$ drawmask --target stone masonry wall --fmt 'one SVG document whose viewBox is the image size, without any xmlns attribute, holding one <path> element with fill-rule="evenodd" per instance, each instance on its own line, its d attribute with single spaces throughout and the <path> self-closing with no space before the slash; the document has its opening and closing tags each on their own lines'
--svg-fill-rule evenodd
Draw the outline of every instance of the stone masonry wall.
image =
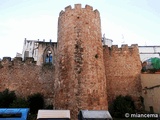
<svg viewBox="0 0 160 120">
<path fill-rule="evenodd" d="M 105 67 L 106 75 L 108 96 L 108 100 L 109 104 L 114 100 L 116 96 L 121 95 L 131 95 L 133 98 L 137 103 L 138 105 L 138 97 L 140 97 L 141 93 L 141 84 L 140 80 L 141 68 L 141 64 L 138 49 L 138 45 L 133 45 L 129 47 L 128 45 L 122 45 L 121 49 L 120 47 L 119 49 L 118 46 L 114 45 L 110 48 L 108 46 L 104 46 L 103 50 Z"/>
<path fill-rule="evenodd" d="M 24 63 L 22 60 L 22 58 L 16 58 L 12 61 L 9 60 L 9 58 L 5 58 L 1 61 L 0 66 L 0 91 L 2 91 L 6 89 L 7 87 L 9 90 L 13 90 L 16 92 L 17 96 L 26 97 L 34 93 L 38 93 L 38 92 L 43 94 L 47 103 L 48 104 L 52 104 L 53 98 L 53 91 L 54 83 L 53 85 L 54 77 L 54 68 L 46 66 L 37 66 L 34 62 L 32 58 L 28 58 Z"/>
<path fill-rule="evenodd" d="M 76 4 L 72 10 L 71 6 L 66 7 L 65 10 L 60 12 L 58 23 L 58 54 L 56 71 L 55 92 L 56 90 L 55 97 L 54 106 L 58 109 L 67 109 L 71 110 L 71 119 L 77 119 L 78 111 L 86 109 L 97 110 L 107 110 L 108 108 L 107 100 L 105 72 L 103 58 L 103 50 L 101 40 L 101 30 L 100 15 L 98 11 L 93 9 L 91 6 L 86 5 L 85 8 L 81 8 L 81 4 Z"/>
</svg>

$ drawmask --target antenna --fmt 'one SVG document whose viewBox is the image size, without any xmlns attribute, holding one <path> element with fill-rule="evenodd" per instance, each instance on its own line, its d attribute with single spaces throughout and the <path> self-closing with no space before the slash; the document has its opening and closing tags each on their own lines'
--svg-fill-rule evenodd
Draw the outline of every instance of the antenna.
<svg viewBox="0 0 160 120">
<path fill-rule="evenodd" d="M 125 43 L 124 36 L 122 33 L 122 42 L 120 43 Z"/>
<path fill-rule="evenodd" d="M 103 35 L 104 39 L 105 37 L 105 32 Z"/>
<path fill-rule="evenodd" d="M 145 40 L 145 46 L 147 46 L 147 42 Z"/>
<path fill-rule="evenodd" d="M 105 35 L 105 34 L 104 32 L 102 39 L 102 43 L 104 43 Z"/>
</svg>

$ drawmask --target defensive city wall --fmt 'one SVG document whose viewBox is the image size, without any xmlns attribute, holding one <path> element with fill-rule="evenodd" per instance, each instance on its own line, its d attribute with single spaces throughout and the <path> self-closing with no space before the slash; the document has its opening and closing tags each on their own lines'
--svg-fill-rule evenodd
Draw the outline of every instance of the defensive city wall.
<svg viewBox="0 0 160 120">
<path fill-rule="evenodd" d="M 130 46 L 126 45 L 122 45 L 119 49 L 117 45 L 113 45 L 110 49 L 108 46 L 104 46 L 103 49 L 104 61 L 105 65 L 106 81 L 107 79 L 108 102 L 110 103 L 114 100 L 116 96 L 121 95 L 131 95 L 133 98 L 137 103 L 137 106 L 140 102 L 140 101 L 139 97 L 141 96 L 141 89 L 142 91 L 140 75 L 141 75 L 141 63 L 138 49 L 138 45 L 134 44 Z"/>
<path fill-rule="evenodd" d="M 37 66 L 35 60 L 34 62 L 33 58 L 28 58 L 24 61 L 22 61 L 22 58 L 14 58 L 13 62 L 12 60 L 11 62 L 11 58 L 7 57 L 8 58 L 3 58 L 3 59 L 0 63 L 0 91 L 7 89 L 15 91 L 18 96 L 22 97 L 26 97 L 29 95 L 36 93 L 42 93 L 44 96 L 47 104 L 52 104 L 53 98 L 54 93 L 53 92 L 54 84 L 53 86 L 54 76 L 54 67 L 52 66 L 42 65 L 44 66 Z"/>
</svg>

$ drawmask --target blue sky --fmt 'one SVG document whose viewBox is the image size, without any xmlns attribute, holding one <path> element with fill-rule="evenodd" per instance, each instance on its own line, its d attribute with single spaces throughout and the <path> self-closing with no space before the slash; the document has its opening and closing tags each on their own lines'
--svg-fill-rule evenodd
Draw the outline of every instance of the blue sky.
<svg viewBox="0 0 160 120">
<path fill-rule="evenodd" d="M 130 44 L 147 45 L 160 45 L 160 37 L 159 33 L 160 29 L 160 0 L 0 0 L 0 42 L 1 40 L 0 49 L 0 58 L 6 56 L 15 57 L 17 52 L 22 53 L 24 38 L 31 40 L 37 40 L 37 39 L 49 41 L 50 38 L 53 41 L 57 41 L 57 25 L 59 13 L 62 9 L 63 11 L 66 6 L 71 5 L 73 8 L 75 3 L 81 3 L 83 8 L 87 4 L 93 6 L 94 9 L 98 9 L 101 17 L 102 35 L 105 33 L 105 36 L 113 40 L 113 44 L 121 45 L 122 44 L 127 44 L 132 45 Z"/>
</svg>

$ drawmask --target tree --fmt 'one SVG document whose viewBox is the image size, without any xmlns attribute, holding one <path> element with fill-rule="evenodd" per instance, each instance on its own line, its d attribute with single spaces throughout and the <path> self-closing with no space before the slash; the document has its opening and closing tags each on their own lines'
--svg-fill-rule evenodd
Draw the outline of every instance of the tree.
<svg viewBox="0 0 160 120">
<path fill-rule="evenodd" d="M 32 114 L 37 114 L 37 113 L 39 109 L 43 109 L 44 107 L 44 98 L 42 94 L 38 93 L 28 96 L 27 101 L 29 105 L 30 111 Z"/>
<path fill-rule="evenodd" d="M 113 117 L 124 118 L 125 113 L 134 113 L 135 111 L 135 107 L 134 102 L 131 97 L 132 96 L 127 96 L 129 95 L 125 96 L 120 95 L 118 96 L 117 96 L 115 100 L 113 102 L 109 107 L 109 109 Z"/>
<path fill-rule="evenodd" d="M 3 108 L 7 108 L 11 105 L 9 104 L 12 104 L 15 99 L 16 101 L 17 96 L 16 98 L 16 95 L 14 91 L 10 91 L 7 89 L 6 89 L 2 92 L 0 92 L 0 107 Z"/>
</svg>

